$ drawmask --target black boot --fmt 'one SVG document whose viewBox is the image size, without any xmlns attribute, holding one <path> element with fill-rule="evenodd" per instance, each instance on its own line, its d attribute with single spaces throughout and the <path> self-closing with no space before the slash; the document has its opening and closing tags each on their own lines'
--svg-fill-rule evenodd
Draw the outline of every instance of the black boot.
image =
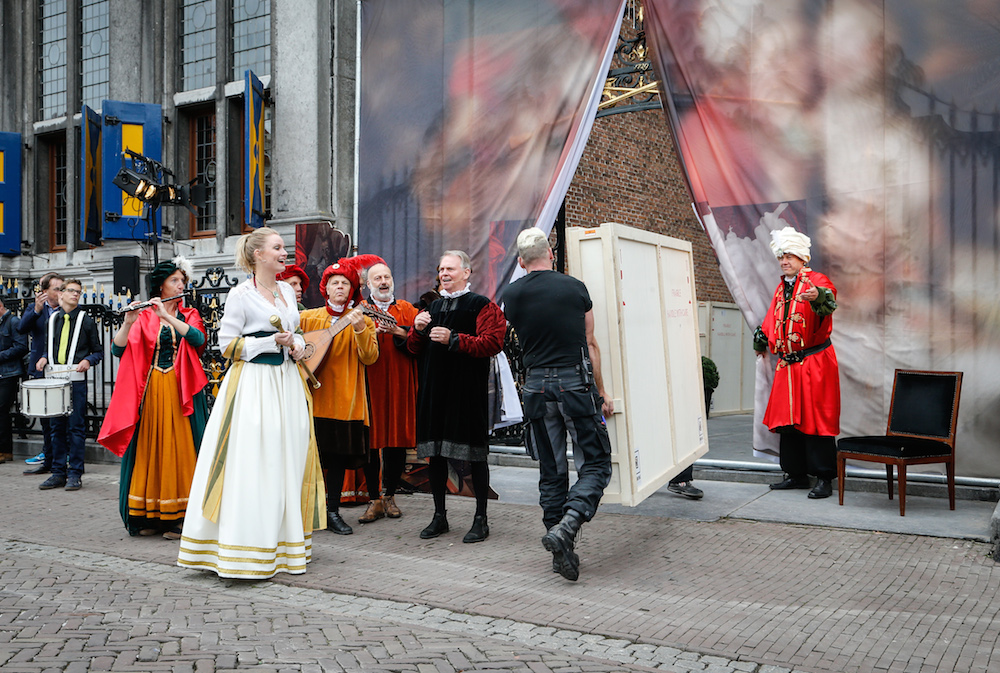
<svg viewBox="0 0 1000 673">
<path fill-rule="evenodd" d="M 472 526 L 468 533 L 463 537 L 463 543 L 472 543 L 484 541 L 489 535 L 489 528 L 486 515 L 476 515 Z"/>
<path fill-rule="evenodd" d="M 435 512 L 431 522 L 427 527 L 420 532 L 419 537 L 422 539 L 431 539 L 449 531 L 449 527 L 445 512 Z"/>
<path fill-rule="evenodd" d="M 327 530 L 339 535 L 349 535 L 353 533 L 352 527 L 345 522 L 337 510 L 330 510 L 328 513 L 328 523 Z"/>
<path fill-rule="evenodd" d="M 810 499 L 820 499 L 830 497 L 833 493 L 832 484 L 832 480 L 828 479 L 819 478 L 814 488 L 809 492 L 807 497 Z"/>
<path fill-rule="evenodd" d="M 774 490 L 810 489 L 810 485 L 808 477 L 804 475 L 798 476 L 786 475 L 784 481 L 770 484 L 769 489 Z"/>
<path fill-rule="evenodd" d="M 559 572 L 566 580 L 577 581 L 579 574 L 579 556 L 574 552 L 575 538 L 583 522 L 582 516 L 574 510 L 568 509 L 561 521 L 550 529 L 542 539 L 543 546 L 555 556 L 562 554 L 562 562 Z M 555 557 L 552 565 L 555 567 Z"/>
</svg>

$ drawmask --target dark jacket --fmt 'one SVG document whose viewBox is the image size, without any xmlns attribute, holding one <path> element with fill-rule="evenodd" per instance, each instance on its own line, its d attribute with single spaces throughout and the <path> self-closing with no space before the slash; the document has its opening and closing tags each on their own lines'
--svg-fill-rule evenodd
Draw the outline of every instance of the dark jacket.
<svg viewBox="0 0 1000 673">
<path fill-rule="evenodd" d="M 40 311 L 36 313 L 34 302 L 30 300 L 17 326 L 17 331 L 21 334 L 30 336 L 29 374 L 36 377 L 41 376 L 41 372 L 36 372 L 35 367 L 38 360 L 44 353 L 46 348 L 47 328 L 48 318 L 59 308 L 52 308 L 48 303 L 44 303 Z"/>
<path fill-rule="evenodd" d="M 24 356 L 28 353 L 27 336 L 19 333 L 16 328 L 18 321 L 8 310 L 0 319 L 0 379 L 23 376 L 25 372 L 24 363 Z"/>
<path fill-rule="evenodd" d="M 98 364 L 103 358 L 103 348 L 96 322 L 79 306 L 70 313 L 70 334 L 72 334 L 78 320 L 84 320 L 75 354 L 70 355 L 70 364 L 75 364 L 84 359 L 88 360 L 91 366 Z M 64 311 L 60 308 L 55 311 L 49 321 L 56 320 L 57 324 L 54 334 L 54 343 L 53 348 L 58 349 L 58 345 L 61 331 L 61 323 L 63 319 Z M 42 355 L 46 357 L 48 364 L 56 364 L 53 354 L 47 353 L 47 328 L 46 330 L 43 345 Z"/>
</svg>

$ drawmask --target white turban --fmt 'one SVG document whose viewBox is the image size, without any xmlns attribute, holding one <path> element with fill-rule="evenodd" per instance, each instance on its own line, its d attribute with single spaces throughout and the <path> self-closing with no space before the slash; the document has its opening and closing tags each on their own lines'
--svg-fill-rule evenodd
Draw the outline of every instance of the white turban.
<svg viewBox="0 0 1000 673">
<path fill-rule="evenodd" d="M 810 260 L 810 253 L 811 239 L 807 236 L 797 231 L 792 227 L 789 226 L 782 229 L 773 231 L 771 233 L 772 240 L 770 246 L 776 257 L 780 258 L 783 254 L 788 253 L 792 254 L 807 262 Z"/>
</svg>

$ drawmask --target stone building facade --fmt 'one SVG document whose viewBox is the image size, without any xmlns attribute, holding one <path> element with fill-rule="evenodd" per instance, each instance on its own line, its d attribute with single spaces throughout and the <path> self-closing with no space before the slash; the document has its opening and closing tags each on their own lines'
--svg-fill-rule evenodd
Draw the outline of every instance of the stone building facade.
<svg viewBox="0 0 1000 673">
<path fill-rule="evenodd" d="M 267 93 L 265 155 L 267 222 L 292 243 L 296 223 L 324 223 L 350 234 L 354 219 L 356 146 L 355 141 L 358 2 L 354 0 L 63 0 L 0 0 L 0 131 L 22 135 L 22 254 L 0 258 L 0 272 L 7 278 L 37 278 L 52 269 L 98 286 L 111 283 L 115 256 L 139 256 L 143 273 L 153 265 L 152 246 L 106 238 L 97 246 L 85 242 L 81 230 L 81 110 L 85 104 L 99 112 L 102 99 L 161 106 L 162 162 L 181 184 L 198 175 L 208 184 L 208 205 L 196 219 L 183 208 L 161 207 L 163 238 L 155 248 L 159 260 L 181 253 L 194 261 L 196 272 L 217 266 L 232 267 L 234 241 L 244 230 L 244 71 L 250 69 L 263 83 Z"/>
</svg>

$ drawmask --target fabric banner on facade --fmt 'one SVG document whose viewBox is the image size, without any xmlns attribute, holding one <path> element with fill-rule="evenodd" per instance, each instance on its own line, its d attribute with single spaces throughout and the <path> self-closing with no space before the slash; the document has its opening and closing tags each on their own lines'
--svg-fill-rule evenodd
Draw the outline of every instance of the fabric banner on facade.
<svg viewBox="0 0 1000 673">
<path fill-rule="evenodd" d="M 433 286 L 438 256 L 445 249 L 463 249 L 473 257 L 472 289 L 493 299 L 515 266 L 514 239 L 528 225 L 550 230 L 588 137 L 623 13 L 623 0 L 408 0 L 405 13 L 391 0 L 363 0 L 362 11 L 361 105 L 358 250 L 383 256 L 394 269 L 397 296 L 414 300 Z"/>
<path fill-rule="evenodd" d="M 1000 426 L 1000 304 L 997 299 L 1000 282 L 1000 57 L 1000 6 L 996 2 L 915 0 L 647 0 L 646 28 L 664 84 L 664 99 L 696 205 L 718 257 L 726 280 L 749 325 L 759 325 L 781 272 L 768 246 L 770 230 L 791 225 L 813 238 L 813 267 L 831 277 L 839 292 L 833 339 L 839 358 L 843 401 L 841 427 L 843 435 L 884 434 L 895 367 L 965 371 L 956 451 L 960 475 L 1000 477 L 997 443 Z M 754 448 L 768 448 L 771 437 L 761 425 Z M 758 401 L 770 382 L 758 377 Z"/>
</svg>

